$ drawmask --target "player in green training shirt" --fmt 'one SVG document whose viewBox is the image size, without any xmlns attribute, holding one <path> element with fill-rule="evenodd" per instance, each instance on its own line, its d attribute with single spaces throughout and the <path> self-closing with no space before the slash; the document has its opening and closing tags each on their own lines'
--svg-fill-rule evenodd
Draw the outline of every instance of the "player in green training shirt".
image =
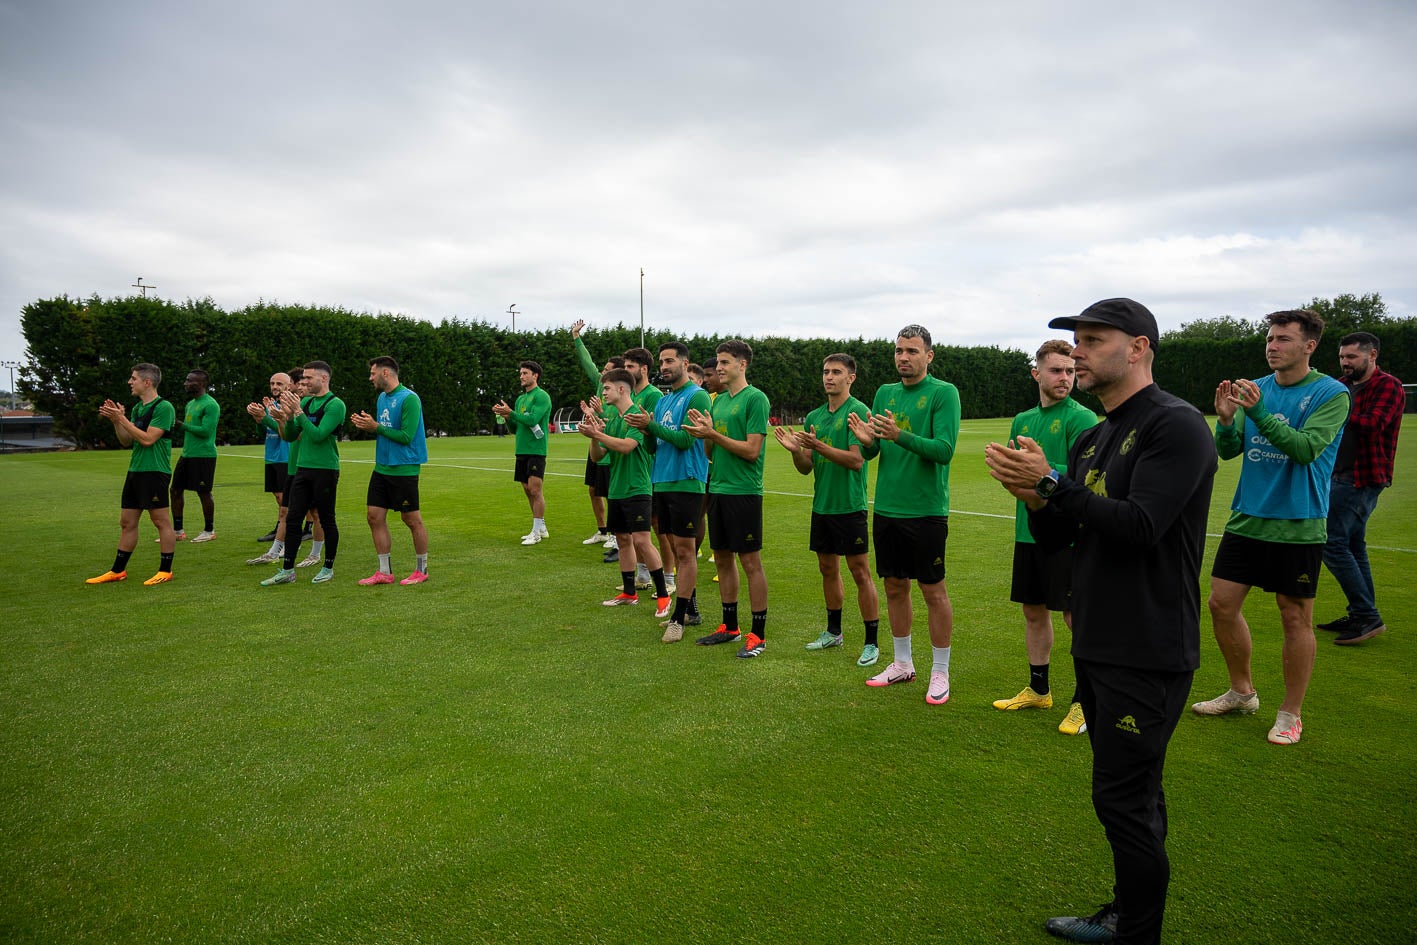
<svg viewBox="0 0 1417 945">
<path fill-rule="evenodd" d="M 757 657 L 765 651 L 768 587 L 761 560 L 763 516 L 763 490 L 764 442 L 769 430 L 770 405 L 765 393 L 747 383 L 746 373 L 752 357 L 751 347 L 739 339 L 721 343 L 717 349 L 717 368 L 725 389 L 712 402 L 709 415 L 690 409 L 684 428 L 693 436 L 702 439 L 714 463 L 708 513 L 710 543 L 719 580 L 724 621 L 716 631 L 695 641 L 700 645 L 715 645 L 740 639 L 737 610 L 739 587 L 737 562 L 741 562 L 748 581 L 753 623 L 736 656 L 743 658 Z"/>
<path fill-rule="evenodd" d="M 493 408 L 494 412 L 515 428 L 515 464 L 514 480 L 522 484 L 533 518 L 531 531 L 520 540 L 523 545 L 533 545 L 550 536 L 545 521 L 545 504 L 543 490 L 547 452 L 546 433 L 552 408 L 550 396 L 538 384 L 543 370 L 538 362 L 527 360 L 519 364 L 519 380 L 524 392 L 517 398 L 514 407 L 501 400 Z"/>
<path fill-rule="evenodd" d="M 613 533 L 607 528 L 605 500 L 608 494 L 608 481 L 610 458 L 608 451 L 598 463 L 591 458 L 589 446 L 584 480 L 597 527 L 597 533 L 581 542 L 586 545 L 599 544 L 604 548 L 607 562 L 619 559 L 610 555 L 617 547 Z M 571 334 L 578 361 L 591 383 L 594 391 L 598 394 L 601 388 L 601 376 L 608 371 L 625 367 L 625 359 L 620 356 L 609 357 L 601 368 L 597 366 L 581 337 L 585 324 L 584 320 L 577 320 L 571 327 Z M 607 408 L 601 403 L 602 416 L 608 419 Z M 588 402 L 592 407 L 601 400 L 597 396 Z"/>
<path fill-rule="evenodd" d="M 132 393 L 138 400 L 126 416 L 120 404 L 108 399 L 99 409 L 100 415 L 111 422 L 120 444 L 132 450 L 121 498 L 120 537 L 116 559 L 110 570 L 85 582 L 94 585 L 126 580 L 126 565 L 138 542 L 138 530 L 143 509 L 159 532 L 160 564 L 158 572 L 144 583 L 150 587 L 172 580 L 172 562 L 175 551 L 175 540 L 167 505 L 170 474 L 170 432 L 175 423 L 175 411 L 172 405 L 158 396 L 157 388 L 161 381 L 161 370 L 152 363 L 140 363 L 133 368 L 128 382 Z"/>
<path fill-rule="evenodd" d="M 220 408 L 216 401 L 206 392 L 210 382 L 208 372 L 195 368 L 185 377 L 184 390 L 189 398 L 185 408 L 184 417 L 175 428 L 184 433 L 184 443 L 171 480 L 171 512 L 177 541 L 187 540 L 183 524 L 184 492 L 188 490 L 197 492 L 204 517 L 204 529 L 191 540 L 195 543 L 210 541 L 214 538 L 214 506 L 212 491 L 217 454 L 215 444 Z"/>
<path fill-rule="evenodd" d="M 387 511 L 395 508 L 410 531 L 415 555 L 415 569 L 399 584 L 405 587 L 428 581 L 428 534 L 420 512 L 419 483 L 422 464 L 427 461 L 426 436 L 421 401 L 417 394 L 401 383 L 396 359 L 386 355 L 370 359 L 370 382 L 378 392 L 375 415 L 362 411 L 350 417 L 353 425 L 364 432 L 376 434 L 375 461 L 366 496 L 366 510 L 378 562 L 377 571 L 357 583 L 363 587 L 395 583 L 392 571 L 392 538 L 387 525 Z"/>
<path fill-rule="evenodd" d="M 598 460 L 603 452 L 610 452 L 611 460 L 607 520 L 619 543 L 622 592 L 603 602 L 606 607 L 638 604 L 635 576 L 637 557 L 644 559 L 656 592 L 657 618 L 669 615 L 670 602 L 661 558 L 650 538 L 652 511 L 651 473 L 653 457 L 646 443 L 646 435 L 626 422 L 624 414 L 642 412 L 633 400 L 633 376 L 627 369 L 614 369 L 603 375 L 602 396 L 605 405 L 615 408 L 615 414 L 607 420 L 585 403 L 581 404 L 583 416 L 578 432 L 592 440 L 592 456 Z"/>
<path fill-rule="evenodd" d="M 302 388 L 309 394 L 303 399 L 293 391 L 285 391 L 276 417 L 281 424 L 282 435 L 288 442 L 298 439 L 300 444 L 296 472 L 289 484 L 287 522 L 298 523 L 288 528 L 282 567 L 275 575 L 261 582 L 264 587 L 293 582 L 295 563 L 301 540 L 297 524 L 303 521 L 309 507 L 316 508 L 325 533 L 324 563 L 311 582 L 320 585 L 331 580 L 340 537 L 335 515 L 337 489 L 340 471 L 338 437 L 347 415 L 345 403 L 330 391 L 331 367 L 326 361 L 312 361 L 303 367 Z"/>
<path fill-rule="evenodd" d="M 920 325 L 910 325 L 899 331 L 895 346 L 895 361 L 901 382 L 880 386 L 875 396 L 869 423 L 854 415 L 847 418 L 867 460 L 879 455 L 872 536 L 876 551 L 877 573 L 884 579 L 894 652 L 893 662 L 881 673 L 866 681 L 869 686 L 887 686 L 915 679 L 911 647 L 912 606 L 911 581 L 918 583 L 926 604 L 933 659 L 925 701 L 935 706 L 949 699 L 949 666 L 953 616 L 945 582 L 945 551 L 948 529 L 948 477 L 962 416 L 957 388 L 928 374 L 934 355 L 930 333 Z"/>
<path fill-rule="evenodd" d="M 869 537 L 866 508 L 866 461 L 847 421 L 850 415 L 868 421 L 870 413 L 866 405 L 850 394 L 856 375 L 856 362 L 849 354 L 831 354 L 823 362 L 823 384 L 828 402 L 807 415 L 801 432 L 778 426 L 773 431 L 778 441 L 790 454 L 798 472 L 815 476 L 809 549 L 817 553 L 827 611 L 827 629 L 805 647 L 809 650 L 823 650 L 843 645 L 841 621 L 844 604 L 844 590 L 839 563 L 844 556 L 857 588 L 858 604 L 865 629 L 865 643 L 857 665 L 868 666 L 877 662 L 878 596 L 869 565 Z"/>
<path fill-rule="evenodd" d="M 1031 682 L 1017 696 L 993 701 L 994 708 L 1009 711 L 1030 708 L 1052 708 L 1049 671 L 1054 636 L 1051 611 L 1060 611 L 1069 630 L 1072 626 L 1071 601 L 1072 547 L 1046 553 L 1036 544 L 1028 527 L 1027 506 L 1019 499 L 1017 506 L 1010 600 L 1021 604 L 1025 622 L 1025 641 Z M 1058 339 L 1045 342 L 1036 353 L 1032 376 L 1038 386 L 1039 405 L 1014 417 L 1008 440 L 1013 444 L 1020 435 L 1039 443 L 1052 468 L 1065 475 L 1069 451 L 1079 436 L 1098 422 L 1097 415 L 1070 397 L 1076 377 L 1071 343 Z M 1075 694 L 1058 731 L 1076 736 L 1087 731 L 1083 710 Z"/>
</svg>

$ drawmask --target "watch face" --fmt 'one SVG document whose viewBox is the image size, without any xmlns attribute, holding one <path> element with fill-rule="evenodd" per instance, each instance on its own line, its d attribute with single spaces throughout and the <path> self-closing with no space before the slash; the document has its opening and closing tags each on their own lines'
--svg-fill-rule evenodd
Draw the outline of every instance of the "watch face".
<svg viewBox="0 0 1417 945">
<path fill-rule="evenodd" d="M 1035 490 L 1042 498 L 1049 498 L 1056 490 L 1058 486 L 1058 480 L 1050 476 L 1045 476 L 1035 485 Z"/>
</svg>

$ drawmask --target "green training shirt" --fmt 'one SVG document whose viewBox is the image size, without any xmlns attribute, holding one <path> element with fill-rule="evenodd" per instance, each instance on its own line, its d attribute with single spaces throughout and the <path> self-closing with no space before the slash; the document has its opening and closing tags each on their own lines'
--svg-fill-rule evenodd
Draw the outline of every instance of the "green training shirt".
<svg viewBox="0 0 1417 945">
<path fill-rule="evenodd" d="M 961 415 L 959 393 L 954 385 L 927 374 L 919 383 L 909 386 L 899 382 L 879 387 L 873 402 L 872 414 L 892 413 L 901 432 L 897 442 L 877 438 L 871 447 L 863 448 L 863 454 L 869 459 L 879 455 L 875 499 L 875 513 L 895 518 L 912 518 L 949 515 L 949 467 L 958 437 Z"/>
<path fill-rule="evenodd" d="M 651 475 L 653 458 L 646 446 L 643 433 L 630 425 L 617 411 L 617 416 L 606 421 L 605 432 L 610 437 L 635 440 L 637 446 L 631 453 L 621 453 L 605 447 L 611 458 L 609 478 L 609 499 L 624 499 L 636 496 L 647 496 L 652 494 Z"/>
<path fill-rule="evenodd" d="M 866 484 L 867 468 L 865 462 L 859 470 L 851 470 L 814 451 L 812 455 L 814 484 L 813 512 L 820 515 L 838 515 L 864 511 L 867 506 Z M 844 450 L 861 445 L 849 428 L 847 417 L 852 414 L 867 420 L 870 412 L 864 403 L 853 396 L 849 396 L 834 412 L 827 403 L 809 413 L 804 421 L 804 429 L 814 430 L 817 437 L 831 447 Z"/>
<path fill-rule="evenodd" d="M 339 432 L 346 418 L 346 407 L 343 401 L 331 392 L 317 397 L 305 397 L 301 403 L 302 414 L 287 422 L 285 438 L 289 440 L 299 439 L 300 445 L 297 468 L 340 470 L 338 447 Z M 318 415 L 318 421 L 310 419 L 312 414 Z"/>
<path fill-rule="evenodd" d="M 217 455 L 215 442 L 220 411 L 218 403 L 207 392 L 186 403 L 183 425 L 184 438 L 182 450 L 182 456 L 193 458 L 215 458 Z"/>
<path fill-rule="evenodd" d="M 171 474 L 171 438 L 163 435 L 150 446 L 145 446 L 135 440 L 131 445 L 129 472 L 155 472 Z M 145 421 L 148 429 L 157 428 L 171 432 L 175 422 L 175 409 L 172 404 L 160 397 L 147 404 L 137 403 L 130 409 L 129 418 L 136 426 Z"/>
<path fill-rule="evenodd" d="M 747 385 L 735 395 L 723 390 L 712 403 L 711 410 L 713 428 L 719 433 L 731 439 L 745 441 L 749 435 L 756 433 L 766 436 L 769 431 L 770 406 L 767 396 L 755 386 Z M 763 495 L 763 470 L 767 450 L 765 442 L 755 461 L 744 460 L 724 448 L 715 448 L 711 491 L 720 495 Z"/>
<path fill-rule="evenodd" d="M 545 390 L 539 386 L 525 392 L 516 399 L 513 412 L 506 418 L 515 428 L 515 454 L 546 456 L 548 451 L 547 434 L 552 407 L 551 398 Z M 538 438 L 532 431 L 538 425 L 542 435 Z"/>
<path fill-rule="evenodd" d="M 1067 458 L 1070 449 L 1081 433 L 1100 422 L 1095 413 L 1070 397 L 1047 407 L 1038 406 L 1017 415 L 1012 423 L 1009 435 L 1010 442 L 1020 435 L 1028 437 L 1038 442 L 1052 468 L 1065 475 L 1067 471 Z M 1035 543 L 1028 526 L 1027 505 L 1017 500 L 1015 538 L 1016 542 Z"/>
<path fill-rule="evenodd" d="M 601 380 L 602 372 L 600 366 L 596 364 L 581 338 L 577 337 L 575 341 L 575 348 L 578 360 L 583 370 L 591 382 L 595 396 L 603 396 Z M 612 406 L 603 403 L 601 414 L 602 418 L 608 420 L 618 415 L 618 410 Z M 596 462 L 600 465 L 609 466 L 611 459 L 608 450 L 606 455 Z"/>
</svg>

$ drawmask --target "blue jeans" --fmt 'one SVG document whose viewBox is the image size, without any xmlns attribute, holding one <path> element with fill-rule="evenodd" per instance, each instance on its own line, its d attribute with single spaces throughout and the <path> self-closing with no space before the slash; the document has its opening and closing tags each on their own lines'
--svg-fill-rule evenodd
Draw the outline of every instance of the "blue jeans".
<svg viewBox="0 0 1417 945">
<path fill-rule="evenodd" d="M 1339 584 L 1348 601 L 1347 614 L 1355 620 L 1371 619 L 1379 616 L 1375 600 L 1375 591 L 1366 548 L 1366 524 L 1375 507 L 1384 486 L 1355 487 L 1350 480 L 1332 478 L 1327 529 L 1327 540 L 1323 553 L 1324 563 Z"/>
</svg>

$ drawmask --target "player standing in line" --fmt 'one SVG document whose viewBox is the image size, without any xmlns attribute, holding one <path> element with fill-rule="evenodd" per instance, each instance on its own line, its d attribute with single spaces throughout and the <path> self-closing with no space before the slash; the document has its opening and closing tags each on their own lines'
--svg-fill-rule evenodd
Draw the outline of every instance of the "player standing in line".
<svg viewBox="0 0 1417 945">
<path fill-rule="evenodd" d="M 624 352 L 625 369 L 630 372 L 634 380 L 633 401 L 646 414 L 652 416 L 657 402 L 663 395 L 659 388 L 650 383 L 655 367 L 655 358 L 647 348 L 633 347 Z M 671 589 L 675 586 L 674 557 L 666 536 L 656 519 L 652 524 L 655 539 L 666 568 L 666 579 Z M 637 571 L 636 583 L 638 587 L 650 587 L 649 574 L 642 561 Z"/>
<path fill-rule="evenodd" d="M 1031 708 L 1047 709 L 1053 706 L 1049 674 L 1054 635 L 1051 611 L 1060 611 L 1068 628 L 1072 629 L 1071 599 L 1072 547 L 1049 553 L 1039 548 L 1028 529 L 1027 505 L 1018 499 L 1010 600 L 1022 605 L 1030 682 L 1017 696 L 994 701 L 994 708 L 1009 711 Z M 1036 353 L 1032 376 L 1038 386 L 1039 405 L 1014 417 L 1008 441 L 1024 435 L 1039 443 L 1052 467 L 1065 475 L 1069 450 L 1083 432 L 1098 423 L 1097 415 L 1070 397 L 1076 380 L 1071 343 L 1056 339 L 1044 343 Z M 1059 731 L 1070 736 L 1085 733 L 1087 726 L 1083 711 L 1075 692 Z"/>
<path fill-rule="evenodd" d="M 706 450 L 715 463 L 708 513 L 709 535 L 720 583 L 723 621 L 716 631 L 696 640 L 697 645 L 715 645 L 740 640 L 738 617 L 739 575 L 736 562 L 741 561 L 748 583 L 752 620 L 750 631 L 736 655 L 740 658 L 753 658 L 764 653 L 769 588 L 762 563 L 764 441 L 769 430 L 770 406 L 765 393 L 747 383 L 746 373 L 752 358 L 751 346 L 740 340 L 729 340 L 717 346 L 717 367 L 725 387 L 711 405 L 710 415 L 691 408 L 686 417 L 686 426 L 691 435 L 706 441 Z"/>
<path fill-rule="evenodd" d="M 581 543 L 587 545 L 599 544 L 604 548 L 607 562 L 619 559 L 610 557 L 610 552 L 617 548 L 616 539 L 607 527 L 605 502 L 608 494 L 608 482 L 610 454 L 606 453 L 598 463 L 590 458 L 591 449 L 588 444 L 587 464 L 585 478 L 592 510 L 598 532 Z M 612 370 L 624 368 L 625 362 L 622 356 L 608 358 L 602 368 L 598 369 L 581 336 L 586 324 L 582 318 L 571 325 L 571 333 L 578 360 L 596 392 L 600 391 L 602 374 Z M 602 403 L 601 416 L 607 419 L 605 407 Z M 589 403 L 594 404 L 599 402 L 599 397 L 593 397 Z"/>
<path fill-rule="evenodd" d="M 659 346 L 660 373 L 672 390 L 657 401 L 652 414 L 635 410 L 624 418 L 633 427 L 655 439 L 652 479 L 655 521 L 663 529 L 677 566 L 675 611 L 666 624 L 662 642 L 671 643 L 681 640 L 688 615 L 697 614 L 696 599 L 697 562 L 696 541 L 702 528 L 699 517 L 709 468 L 703 442 L 682 429 L 689 410 L 707 411 L 711 405 L 707 393 L 690 379 L 688 349 L 682 342 L 672 341 Z"/>
<path fill-rule="evenodd" d="M 204 529 L 191 540 L 195 543 L 210 541 L 214 538 L 214 503 L 212 493 L 217 456 L 215 442 L 220 412 L 219 404 L 207 392 L 210 377 L 205 370 L 194 369 L 185 377 L 184 390 L 189 397 L 182 422 L 176 428 L 184 432 L 184 443 L 171 480 L 171 510 L 176 541 L 186 540 L 186 534 L 183 526 L 184 490 L 197 492 L 204 517 Z"/>
<path fill-rule="evenodd" d="M 175 408 L 156 393 L 162 377 L 160 369 L 152 363 L 139 363 L 132 369 L 128 383 L 137 401 L 126 417 L 121 404 L 107 399 L 99 409 L 100 415 L 111 422 L 120 445 L 131 448 L 129 468 L 121 494 L 120 537 L 116 558 L 110 570 L 85 582 L 94 585 L 126 580 L 126 565 L 138 543 L 138 527 L 144 509 L 159 532 L 160 564 L 158 572 L 143 583 L 148 587 L 172 581 L 172 563 L 175 552 L 175 537 L 167 507 L 171 462 L 171 430 L 175 422 Z"/>
<path fill-rule="evenodd" d="M 422 464 L 427 462 L 426 436 L 420 397 L 400 382 L 398 362 L 391 356 L 380 356 L 370 360 L 370 382 L 378 392 L 375 416 L 361 411 L 350 418 L 359 430 L 376 434 L 374 469 L 369 482 L 366 502 L 367 514 L 378 561 L 377 572 L 357 582 L 362 586 L 394 583 L 391 560 L 392 541 L 387 522 L 387 510 L 397 509 L 411 534 L 416 560 L 415 570 L 399 584 L 407 586 L 428 581 L 428 535 L 420 513 L 419 480 Z"/>
<path fill-rule="evenodd" d="M 284 391 L 293 388 L 290 376 L 283 372 L 277 372 L 269 378 L 271 396 L 249 403 L 246 408 L 247 413 L 264 429 L 264 491 L 274 496 L 278 509 L 278 523 L 266 536 L 262 536 L 259 541 L 272 541 L 276 539 L 285 514 L 284 498 L 288 477 L 287 469 L 290 445 L 280 437 L 279 426 L 271 416 L 271 409 Z"/>
<path fill-rule="evenodd" d="M 879 455 L 872 538 L 876 549 L 877 573 L 884 579 L 894 652 L 893 661 L 885 670 L 867 680 L 867 685 L 880 687 L 912 681 L 915 677 L 911 645 L 913 617 L 911 581 L 918 583 L 926 605 L 933 660 L 925 701 L 934 706 L 948 701 L 953 612 L 945 581 L 945 553 L 948 531 L 949 467 L 958 437 L 961 413 L 958 390 L 953 384 L 931 377 L 928 370 L 934 356 L 930 333 L 923 326 L 910 325 L 898 332 L 894 358 L 901 382 L 880 386 L 875 396 L 869 423 L 852 414 L 847 420 L 867 460 Z"/>
<path fill-rule="evenodd" d="M 1241 472 L 1225 530 L 1213 562 L 1209 606 L 1216 640 L 1227 666 L 1231 687 L 1217 698 L 1192 704 L 1199 715 L 1252 714 L 1260 707 L 1251 674 L 1252 638 L 1241 607 L 1253 585 L 1275 594 L 1283 631 L 1282 656 L 1285 695 L 1267 739 L 1282 746 L 1299 742 L 1302 732 L 1302 704 L 1312 672 L 1316 649 L 1312 615 L 1327 529 L 1331 477 L 1351 400 L 1343 384 L 1311 368 L 1310 359 L 1322 336 L 1325 322 L 1309 309 L 1269 313 L 1265 354 L 1272 373 L 1257 380 L 1221 381 L 1215 392 L 1215 441 L 1222 461 L 1243 455 Z M 1243 411 L 1243 423 L 1234 422 Z"/>
<path fill-rule="evenodd" d="M 626 422 L 626 413 L 641 411 L 632 398 L 633 377 L 627 369 L 616 369 L 605 373 L 602 386 L 604 403 L 616 409 L 616 415 L 607 421 L 587 403 L 582 404 L 583 419 L 578 431 L 591 440 L 596 459 L 603 450 L 612 453 L 607 519 L 619 542 L 622 592 L 603 602 L 604 606 L 636 605 L 639 601 L 636 588 L 635 569 L 637 556 L 644 558 L 656 592 L 657 616 L 664 617 L 670 613 L 670 602 L 661 559 L 650 538 L 652 511 L 651 467 L 653 460 L 642 433 Z"/>
<path fill-rule="evenodd" d="M 332 579 L 339 538 L 335 509 L 340 468 L 338 446 L 339 433 L 347 414 L 345 403 L 329 390 L 331 365 L 323 361 L 312 361 L 304 366 L 302 385 L 309 395 L 302 399 L 293 391 L 283 393 L 277 418 L 283 422 L 282 435 L 287 441 L 300 440 L 296 472 L 289 484 L 287 521 L 301 522 L 311 505 L 317 509 L 326 537 L 323 565 L 311 583 L 326 583 Z M 282 568 L 273 576 L 261 582 L 264 587 L 295 581 L 295 561 L 300 545 L 299 533 L 288 527 L 286 534 L 295 538 L 286 542 Z"/>
<path fill-rule="evenodd" d="M 545 504 L 543 490 L 548 445 L 546 434 L 552 408 L 550 396 L 538 384 L 543 370 L 538 362 L 526 360 L 519 364 L 519 378 L 523 391 L 513 407 L 500 400 L 493 408 L 494 412 L 516 428 L 514 480 L 522 484 L 532 515 L 532 530 L 520 540 L 522 545 L 533 545 L 550 536 L 545 521 Z"/>
<path fill-rule="evenodd" d="M 794 467 L 801 473 L 815 476 L 809 549 L 817 554 L 827 614 L 827 628 L 805 649 L 823 650 L 843 645 L 842 622 L 845 594 L 840 571 L 843 556 L 855 582 L 865 631 L 863 649 L 857 664 L 869 667 L 878 660 L 878 594 L 870 571 L 866 461 L 847 421 L 851 414 L 867 422 L 871 411 L 850 393 L 856 377 L 856 362 L 850 355 L 839 353 L 827 356 L 823 364 L 823 385 L 828 402 L 808 414 L 799 433 L 780 426 L 772 428 L 777 441 L 791 454 Z"/>
</svg>

